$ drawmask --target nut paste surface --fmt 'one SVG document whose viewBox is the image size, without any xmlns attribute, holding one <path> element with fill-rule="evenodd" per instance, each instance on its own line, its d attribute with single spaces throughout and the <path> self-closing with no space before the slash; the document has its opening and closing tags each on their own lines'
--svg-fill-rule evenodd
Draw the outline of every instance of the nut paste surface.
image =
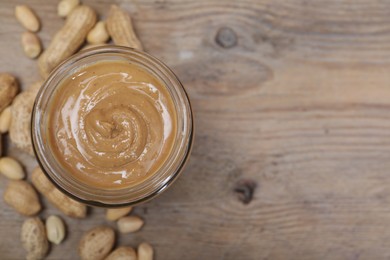
<svg viewBox="0 0 390 260">
<path fill-rule="evenodd" d="M 107 189 L 119 189 L 133 186 L 144 181 L 157 172 L 167 159 L 173 146 L 177 130 L 176 114 L 171 96 L 162 82 L 140 66 L 124 61 L 104 61 L 80 68 L 61 82 L 54 94 L 50 109 L 50 115 L 48 121 L 48 131 L 50 147 L 57 161 L 77 179 L 90 186 Z"/>
</svg>

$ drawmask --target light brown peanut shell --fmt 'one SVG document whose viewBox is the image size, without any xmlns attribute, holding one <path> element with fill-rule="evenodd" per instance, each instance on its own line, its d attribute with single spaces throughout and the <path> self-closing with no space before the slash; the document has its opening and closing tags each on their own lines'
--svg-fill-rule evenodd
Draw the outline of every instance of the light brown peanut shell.
<svg viewBox="0 0 390 260">
<path fill-rule="evenodd" d="M 11 110 L 11 106 L 7 106 L 0 114 L 0 133 L 3 134 L 7 132 L 8 132 L 11 122 L 12 113 Z"/>
<path fill-rule="evenodd" d="M 115 240 L 115 234 L 113 229 L 105 226 L 100 226 L 94 228 L 90 230 L 85 234 L 83 236 L 80 241 L 79 246 L 79 255 L 82 260 L 100 260 L 105 258 L 110 252 L 114 244 Z"/>
<path fill-rule="evenodd" d="M 88 33 L 96 23 L 97 17 L 96 13 L 90 6 L 82 5 L 75 8 L 69 15 L 66 20 L 65 24 L 55 35 L 47 48 L 38 59 L 38 65 L 42 77 L 46 78 L 53 69 L 61 62 L 75 53 L 84 42 Z"/>
<path fill-rule="evenodd" d="M 38 167 L 33 170 L 31 176 L 31 180 L 37 190 L 42 194 L 57 208 L 61 211 L 68 216 L 76 218 L 86 218 L 87 209 L 86 205 L 83 204 L 72 199 L 57 189 L 45 175 L 39 167 Z"/>
<path fill-rule="evenodd" d="M 11 141 L 15 144 L 17 148 L 29 153 L 30 155 L 34 155 L 31 138 L 31 116 L 35 98 L 43 82 L 40 81 L 35 83 L 28 89 L 17 96 L 12 104 L 11 111 L 12 115 L 11 118 L 11 122 L 9 132 Z"/>
<path fill-rule="evenodd" d="M 136 49 L 143 50 L 143 47 L 136 34 L 134 30 L 130 15 L 125 11 L 120 8 L 116 5 L 111 5 L 110 9 L 106 23 L 107 29 L 109 34 L 113 40 L 116 45 L 131 47 Z"/>
<path fill-rule="evenodd" d="M 0 112 L 1 112 L 12 102 L 18 91 L 19 87 L 16 78 L 11 75 L 7 73 L 0 73 Z"/>
<path fill-rule="evenodd" d="M 46 237 L 45 227 L 42 221 L 37 217 L 33 218 L 29 218 L 25 220 L 22 226 L 21 233 L 21 240 L 23 247 L 27 252 L 26 259 L 30 260 L 34 260 L 43 259 L 47 253 L 49 248 L 49 244 Z"/>
</svg>

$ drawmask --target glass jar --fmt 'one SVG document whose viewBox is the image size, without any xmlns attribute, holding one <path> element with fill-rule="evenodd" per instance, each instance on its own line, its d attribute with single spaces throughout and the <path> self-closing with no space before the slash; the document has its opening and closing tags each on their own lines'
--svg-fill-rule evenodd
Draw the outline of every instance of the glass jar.
<svg viewBox="0 0 390 260">
<path fill-rule="evenodd" d="M 33 146 L 37 159 L 43 171 L 56 187 L 69 196 L 83 203 L 96 206 L 111 207 L 118 207 L 138 204 L 153 198 L 168 188 L 180 174 L 190 154 L 193 140 L 193 117 L 189 99 L 181 83 L 171 70 L 159 60 L 148 54 L 131 48 L 115 46 L 105 46 L 92 48 L 82 51 L 63 62 L 52 72 L 41 88 L 36 98 L 32 114 L 32 125 L 31 130 Z M 127 188 L 110 190 L 94 187 L 81 182 L 64 169 L 54 156 L 48 141 L 48 127 L 49 106 L 55 90 L 63 80 L 83 66 L 102 61 L 118 61 L 116 60 L 129 62 L 142 67 L 149 73 L 158 79 L 164 84 L 171 96 L 175 107 L 177 119 L 177 130 L 172 150 L 166 161 L 155 174 L 143 182 Z"/>
</svg>

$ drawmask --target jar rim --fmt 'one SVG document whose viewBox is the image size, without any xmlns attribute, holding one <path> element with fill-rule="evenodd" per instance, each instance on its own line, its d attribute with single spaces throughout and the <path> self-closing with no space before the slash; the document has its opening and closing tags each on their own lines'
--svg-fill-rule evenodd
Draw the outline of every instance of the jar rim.
<svg viewBox="0 0 390 260">
<path fill-rule="evenodd" d="M 158 59 L 147 53 L 132 48 L 112 45 L 107 45 L 86 49 L 72 56 L 64 61 L 53 70 L 40 89 L 35 100 L 32 112 L 31 129 L 31 134 L 34 153 L 42 170 L 52 183 L 63 192 L 77 201 L 94 206 L 111 207 L 118 207 L 138 204 L 149 200 L 158 195 L 173 183 L 180 174 L 187 161 L 192 148 L 193 138 L 193 115 L 189 97 L 180 81 L 170 68 Z M 65 78 L 82 66 L 104 61 L 103 58 L 124 60 L 141 65 L 161 81 L 168 90 L 175 105 L 177 120 L 177 131 L 173 148 L 165 162 L 154 174 L 144 181 L 136 185 L 119 189 L 105 189 L 91 186 L 78 180 L 64 169 L 50 152 L 50 148 L 43 132 L 46 131 L 44 121 L 47 117 L 46 109 L 55 90 Z M 98 56 L 99 59 L 93 62 Z"/>
</svg>

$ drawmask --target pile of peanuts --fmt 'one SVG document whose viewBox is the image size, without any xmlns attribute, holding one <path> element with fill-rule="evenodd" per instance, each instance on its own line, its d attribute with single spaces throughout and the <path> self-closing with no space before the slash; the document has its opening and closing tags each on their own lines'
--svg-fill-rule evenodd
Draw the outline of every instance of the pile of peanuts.
<svg viewBox="0 0 390 260">
<path fill-rule="evenodd" d="M 105 44 L 112 38 L 114 44 L 136 48 L 142 50 L 142 46 L 133 29 L 131 18 L 124 10 L 115 5 L 111 7 L 106 21 L 97 21 L 97 14 L 91 7 L 81 4 L 79 0 L 62 0 L 58 5 L 58 15 L 66 19 L 64 26 L 55 34 L 47 48 L 43 50 L 42 45 L 37 33 L 41 28 L 41 23 L 35 12 L 26 5 L 18 5 L 15 9 L 15 17 L 26 30 L 21 37 L 21 43 L 25 54 L 28 58 L 37 59 L 41 79 L 19 94 L 19 84 L 15 77 L 7 73 L 0 73 L 0 135 L 8 134 L 11 141 L 18 149 L 33 155 L 30 133 L 31 113 L 35 97 L 43 82 L 54 68 L 61 62 L 81 49 L 87 41 L 86 47 Z M 0 173 L 9 180 L 3 194 L 4 201 L 18 213 L 28 217 L 24 222 L 21 229 L 21 242 L 26 252 L 26 259 L 43 259 L 49 252 L 50 244 L 59 245 L 66 237 L 66 226 L 63 219 L 57 215 L 51 215 L 43 222 L 38 215 L 44 210 L 39 199 L 40 194 L 64 215 L 75 218 L 87 218 L 87 206 L 70 198 L 57 189 L 46 176 L 39 167 L 33 170 L 28 181 L 23 165 L 14 158 L 3 156 L 0 160 Z M 85 233 L 80 239 L 78 252 L 81 259 L 105 259 L 109 260 L 122 259 L 130 259 L 149 260 L 153 259 L 153 249 L 151 245 L 145 242 L 138 245 L 137 251 L 129 246 L 121 246 L 113 249 L 115 242 L 115 233 L 113 229 L 107 226 L 98 226 Z M 130 215 L 131 207 L 114 209 L 106 209 L 106 221 L 116 221 L 118 230 L 121 234 L 136 232 L 142 228 L 144 221 L 138 216 Z M 2 154 L 1 136 L 0 136 L 0 157 Z"/>
</svg>

